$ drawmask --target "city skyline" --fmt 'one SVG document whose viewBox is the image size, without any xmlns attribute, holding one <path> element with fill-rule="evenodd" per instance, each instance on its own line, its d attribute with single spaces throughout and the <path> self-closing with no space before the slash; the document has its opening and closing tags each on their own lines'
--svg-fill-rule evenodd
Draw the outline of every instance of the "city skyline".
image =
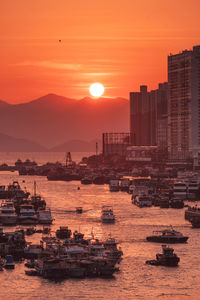
<svg viewBox="0 0 200 300">
<path fill-rule="evenodd" d="M 141 84 L 148 85 L 151 90 L 156 89 L 158 82 L 167 82 L 167 56 L 171 53 L 177 53 L 185 49 L 191 49 L 193 45 L 199 45 L 198 8 L 200 4 L 195 0 L 189 2 L 185 1 L 163 1 L 159 3 L 155 1 L 112 1 L 93 4 L 91 0 L 75 3 L 66 3 L 66 1 L 46 1 L 29 3 L 23 1 L 4 2 L 0 13 L 1 19 L 1 26 L 0 33 L 2 44 L 1 50 L 2 54 L 0 64 L 0 99 L 13 103 L 27 102 L 49 93 L 53 93 L 71 98 L 82 98 L 89 95 L 89 86 L 94 82 L 101 82 L 105 87 L 105 97 L 112 97 L 121 96 L 127 98 L 131 90 L 138 90 Z"/>
</svg>

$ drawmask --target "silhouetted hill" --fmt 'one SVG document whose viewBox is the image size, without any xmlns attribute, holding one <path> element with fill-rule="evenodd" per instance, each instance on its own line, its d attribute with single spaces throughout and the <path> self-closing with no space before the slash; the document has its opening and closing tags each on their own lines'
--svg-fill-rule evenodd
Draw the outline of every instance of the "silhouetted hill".
<svg viewBox="0 0 200 300">
<path fill-rule="evenodd" d="M 6 102 L 2 100 L 0 100 L 0 107 L 3 107 L 11 105 Z"/>
<path fill-rule="evenodd" d="M 119 132 L 128 131 L 129 127 L 129 105 L 128 100 L 121 98 L 103 98 L 93 99 L 88 97 L 81 100 L 70 99 L 53 94 L 49 94 L 45 96 L 27 103 L 12 105 L 6 105 L 0 106 L 0 128 L 2 133 L 18 138 L 29 139 L 50 148 L 70 140 L 86 140 L 101 139 L 102 132 Z"/>
<path fill-rule="evenodd" d="M 28 140 L 22 139 L 17 139 L 0 133 L 0 152 L 36 152 L 47 151 L 47 149 L 39 144 Z"/>
<path fill-rule="evenodd" d="M 97 140 L 89 141 L 75 140 L 71 140 L 64 143 L 50 149 L 49 150 L 49 151 L 56 152 L 68 152 L 66 151 L 75 152 L 94 152 L 95 154 L 96 148 L 96 142 L 98 142 L 98 146 L 100 151 L 101 149 L 101 142 L 100 140 L 96 141 Z"/>
</svg>

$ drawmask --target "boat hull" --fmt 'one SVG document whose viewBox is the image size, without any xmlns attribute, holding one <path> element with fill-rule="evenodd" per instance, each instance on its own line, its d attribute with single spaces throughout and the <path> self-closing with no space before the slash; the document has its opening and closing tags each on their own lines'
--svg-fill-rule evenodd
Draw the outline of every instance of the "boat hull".
<svg viewBox="0 0 200 300">
<path fill-rule="evenodd" d="M 175 237 L 177 238 L 172 237 L 168 237 L 154 236 L 150 236 L 146 238 L 148 240 L 146 241 L 161 243 L 172 243 L 170 244 L 179 243 L 183 243 L 187 242 L 188 238 L 189 237 Z"/>
</svg>

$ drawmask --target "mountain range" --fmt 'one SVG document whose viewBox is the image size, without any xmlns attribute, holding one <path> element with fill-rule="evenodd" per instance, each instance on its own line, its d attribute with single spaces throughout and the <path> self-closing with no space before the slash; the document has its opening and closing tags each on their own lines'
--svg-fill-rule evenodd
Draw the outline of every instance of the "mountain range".
<svg viewBox="0 0 200 300">
<path fill-rule="evenodd" d="M 95 99 L 87 97 L 80 100 L 72 99 L 52 94 L 47 95 L 32 101 L 20 104 L 8 104 L 7 102 L 0 100 L 0 151 L 10 151 L 11 144 L 15 150 L 14 144 L 18 145 L 20 144 L 28 147 L 28 143 L 34 149 L 39 149 L 31 151 L 45 151 L 45 149 L 50 149 L 53 151 L 85 151 L 81 149 L 90 149 L 86 151 L 94 150 L 95 141 L 100 140 L 103 132 L 127 132 L 129 127 L 129 104 L 127 99 L 121 98 L 101 98 Z M 66 147 L 71 147 L 78 150 L 67 149 Z M 8 145 L 8 150 L 3 150 Z M 11 141 L 12 137 L 14 139 L 12 144 Z"/>
</svg>

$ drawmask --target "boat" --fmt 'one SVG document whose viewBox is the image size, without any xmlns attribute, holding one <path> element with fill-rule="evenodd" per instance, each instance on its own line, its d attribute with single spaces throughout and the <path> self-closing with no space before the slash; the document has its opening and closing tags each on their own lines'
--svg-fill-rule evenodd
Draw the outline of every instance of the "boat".
<svg viewBox="0 0 200 300">
<path fill-rule="evenodd" d="M 51 278 L 55 279 L 57 278 L 61 278 L 65 277 L 67 272 L 66 269 L 66 265 L 64 259 L 55 257 L 41 257 L 43 258 L 39 258 L 35 263 L 35 269 L 38 273 L 41 276 L 45 278 Z"/>
<path fill-rule="evenodd" d="M 187 186 L 185 182 L 181 181 L 176 181 L 178 182 L 174 182 L 173 191 L 173 197 L 176 198 L 183 199 L 183 200 L 187 199 Z"/>
<path fill-rule="evenodd" d="M 102 208 L 101 219 L 102 223 L 114 223 L 115 221 L 115 217 L 113 211 L 112 206 L 105 205 L 107 206 L 102 206 Z"/>
<path fill-rule="evenodd" d="M 195 218 L 199 218 L 200 220 L 200 208 L 196 206 L 190 207 L 192 206 L 188 206 L 187 210 L 185 210 L 185 219 L 190 221 L 191 219 L 195 217 Z"/>
<path fill-rule="evenodd" d="M 1 224 L 6 225 L 16 225 L 18 217 L 15 211 L 15 210 L 13 202 L 9 201 L 3 201 L 0 208 L 0 220 Z"/>
<path fill-rule="evenodd" d="M 33 207 L 33 205 L 29 204 L 22 204 L 24 205 L 20 205 L 19 219 L 19 223 L 22 224 L 36 224 L 38 223 L 38 219 L 35 211 Z"/>
<path fill-rule="evenodd" d="M 34 181 L 34 194 L 31 198 L 31 203 L 34 207 L 34 208 L 36 211 L 40 209 L 43 210 L 45 210 L 46 206 L 46 201 L 43 199 L 42 198 L 40 194 L 37 194 L 36 189 L 37 185 L 36 187 L 36 181 Z"/>
<path fill-rule="evenodd" d="M 132 202 L 137 206 L 141 208 L 144 207 L 151 207 L 152 205 L 152 197 L 148 195 L 144 195 L 146 194 L 142 195 L 136 195 L 133 200 Z"/>
<path fill-rule="evenodd" d="M 56 230 L 56 237 L 60 239 L 65 239 L 70 238 L 71 234 L 71 230 L 67 228 L 69 227 L 65 226 L 60 226 L 60 229 Z"/>
<path fill-rule="evenodd" d="M 38 258 L 39 255 L 43 252 L 43 248 L 42 244 L 32 244 L 28 245 L 28 246 L 24 248 L 24 254 L 25 258 L 34 259 Z"/>
<path fill-rule="evenodd" d="M 94 183 L 93 182 L 93 181 L 92 177 L 86 176 L 81 179 L 81 184 L 85 184 L 86 185 Z"/>
<path fill-rule="evenodd" d="M 165 246 L 167 245 L 162 245 L 163 254 L 156 254 L 156 260 L 148 260 L 147 259 L 146 264 L 153 265 L 158 265 L 174 267 L 177 266 L 180 260 L 180 258 L 174 253 L 174 249 L 170 247 Z"/>
<path fill-rule="evenodd" d="M 198 200 L 199 192 L 199 182 L 196 180 L 193 180 L 189 181 L 187 188 L 187 197 L 189 201 L 193 201 Z"/>
<path fill-rule="evenodd" d="M 4 268 L 9 269 L 14 269 L 15 268 L 14 259 L 13 261 L 13 256 L 11 255 L 6 255 L 5 260 L 6 258 L 6 261 L 4 265 Z"/>
<path fill-rule="evenodd" d="M 184 200 L 179 198 L 172 198 L 170 201 L 170 206 L 171 208 L 175 208 L 180 209 L 184 207 Z"/>
<path fill-rule="evenodd" d="M 110 191 L 113 192 L 118 192 L 120 190 L 119 181 L 120 180 L 115 179 L 114 180 L 110 180 L 109 187 Z"/>
<path fill-rule="evenodd" d="M 200 217 L 198 216 L 194 216 L 189 220 L 192 225 L 193 228 L 200 228 Z"/>
<path fill-rule="evenodd" d="M 76 207 L 76 213 L 80 213 L 79 214 L 83 212 L 83 208 L 81 207 Z"/>
<path fill-rule="evenodd" d="M 169 197 L 165 196 L 163 197 L 161 197 L 158 201 L 158 205 L 159 203 L 160 208 L 169 208 L 170 206 L 170 204 Z"/>
<path fill-rule="evenodd" d="M 27 261 L 24 265 L 25 267 L 30 268 L 34 268 L 35 266 L 35 260 L 33 259 L 31 259 Z"/>
<path fill-rule="evenodd" d="M 146 239 L 148 241 L 162 243 L 185 243 L 188 239 L 188 237 L 183 235 L 183 234 L 177 231 L 175 231 L 172 227 L 171 231 L 170 229 L 168 229 L 157 231 L 153 231 L 153 235 L 152 236 L 148 236 Z"/>
<path fill-rule="evenodd" d="M 130 180 L 128 179 L 123 178 L 121 179 L 120 190 L 123 191 L 129 192 Z"/>
<path fill-rule="evenodd" d="M 52 224 L 53 220 L 51 213 L 50 207 L 49 209 L 38 210 L 38 214 L 37 212 L 38 218 L 38 222 L 41 224 Z"/>
</svg>

